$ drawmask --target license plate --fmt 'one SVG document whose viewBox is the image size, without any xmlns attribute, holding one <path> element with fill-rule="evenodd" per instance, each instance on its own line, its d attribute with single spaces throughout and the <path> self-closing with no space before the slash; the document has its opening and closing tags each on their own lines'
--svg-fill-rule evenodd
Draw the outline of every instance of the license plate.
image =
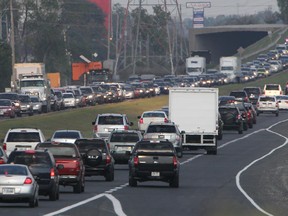
<svg viewBox="0 0 288 216">
<path fill-rule="evenodd" d="M 123 152 L 127 151 L 131 151 L 131 147 L 126 147 L 118 146 L 120 147 L 116 146 L 116 151 L 125 151 Z"/>
<path fill-rule="evenodd" d="M 112 132 L 114 129 L 115 128 L 108 128 L 108 132 Z"/>
<path fill-rule="evenodd" d="M 2 194 L 14 194 L 15 192 L 14 188 L 2 188 Z"/>
<path fill-rule="evenodd" d="M 4 113 L 4 111 L 0 110 L 0 115 L 3 115 Z"/>
<path fill-rule="evenodd" d="M 19 147 L 17 146 L 16 145 L 17 150 L 23 151 L 28 150 L 32 149 L 31 148 L 31 146 L 26 146 L 28 147 L 24 146 L 25 147 L 21 146 Z"/>
<path fill-rule="evenodd" d="M 155 177 L 159 177 L 160 176 L 160 172 L 151 172 L 151 176 Z"/>
</svg>

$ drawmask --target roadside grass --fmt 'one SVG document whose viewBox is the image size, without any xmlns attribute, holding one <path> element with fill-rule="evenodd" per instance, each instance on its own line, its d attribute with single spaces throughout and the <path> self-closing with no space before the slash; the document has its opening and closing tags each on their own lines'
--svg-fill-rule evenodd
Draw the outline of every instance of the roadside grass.
<svg viewBox="0 0 288 216">
<path fill-rule="evenodd" d="M 162 95 L 151 98 L 131 100 L 118 103 L 106 104 L 76 109 L 72 109 L 60 112 L 52 112 L 47 114 L 37 115 L 29 117 L 25 117 L 3 120 L 0 121 L 0 139 L 3 139 L 8 129 L 18 127 L 29 127 L 40 128 L 43 132 L 46 138 L 50 138 L 55 130 L 66 129 L 71 129 L 80 130 L 85 137 L 92 137 L 92 123 L 95 119 L 97 114 L 102 113 L 120 113 L 127 114 L 128 118 L 135 124 L 132 128 L 136 129 L 138 120 L 137 116 L 141 115 L 143 111 L 161 109 L 162 106 L 168 105 L 168 95 Z M 263 88 L 265 83 L 280 83 L 284 90 L 285 85 L 288 80 L 288 70 L 280 73 L 274 74 L 270 77 L 261 79 L 251 82 L 236 84 L 232 84 L 219 87 L 219 95 L 228 95 L 230 91 L 242 89 L 246 86 L 255 86 Z"/>
</svg>

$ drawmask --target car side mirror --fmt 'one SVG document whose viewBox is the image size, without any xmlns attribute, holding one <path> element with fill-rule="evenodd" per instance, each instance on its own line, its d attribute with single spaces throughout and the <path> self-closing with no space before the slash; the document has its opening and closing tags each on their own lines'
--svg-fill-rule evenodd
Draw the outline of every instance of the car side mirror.
<svg viewBox="0 0 288 216">
<path fill-rule="evenodd" d="M 184 133 L 185 135 L 185 131 L 181 131 L 182 136 Z"/>
<path fill-rule="evenodd" d="M 142 118 L 140 117 L 142 116 L 137 116 L 138 119 Z"/>
<path fill-rule="evenodd" d="M 132 122 L 130 122 L 130 126 L 133 126 L 135 124 Z"/>
<path fill-rule="evenodd" d="M 62 164 L 58 164 L 57 167 L 58 170 L 64 169 L 64 165 Z"/>
<path fill-rule="evenodd" d="M 95 125 L 95 122 L 92 122 L 92 125 Z"/>
</svg>

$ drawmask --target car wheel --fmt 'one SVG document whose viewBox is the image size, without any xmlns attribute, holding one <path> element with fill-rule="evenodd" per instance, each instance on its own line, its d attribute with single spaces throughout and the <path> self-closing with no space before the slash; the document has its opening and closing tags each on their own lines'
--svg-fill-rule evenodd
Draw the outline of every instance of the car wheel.
<svg viewBox="0 0 288 216">
<path fill-rule="evenodd" d="M 56 187 L 52 187 L 54 188 L 49 192 L 49 200 L 52 201 L 56 201 L 57 199 L 57 195 L 59 195 L 59 192 Z"/>
<path fill-rule="evenodd" d="M 79 180 L 79 182 L 75 185 L 73 187 L 73 193 L 81 193 L 82 189 L 82 180 L 83 179 Z"/>
<path fill-rule="evenodd" d="M 182 147 L 178 148 L 177 149 L 177 156 L 178 158 L 182 158 L 183 156 L 183 151 Z"/>
<path fill-rule="evenodd" d="M 239 127 L 238 132 L 238 134 L 243 134 L 243 130 L 242 127 Z"/>
<path fill-rule="evenodd" d="M 217 138 L 218 140 L 222 140 L 223 136 L 222 130 L 218 135 Z"/>
<path fill-rule="evenodd" d="M 261 115 L 259 114 L 261 113 L 257 112 L 257 116 Z"/>
<path fill-rule="evenodd" d="M 214 148 L 209 150 L 207 150 L 207 155 L 217 155 L 217 147 Z"/>
<path fill-rule="evenodd" d="M 276 112 L 276 117 L 280 116 L 279 115 L 279 112 Z"/>
<path fill-rule="evenodd" d="M 31 112 L 27 115 L 32 116 L 33 116 L 33 114 L 35 113 Z"/>
<path fill-rule="evenodd" d="M 21 117 L 22 115 L 19 111 L 17 114 L 17 117 Z"/>
<path fill-rule="evenodd" d="M 105 180 L 108 181 L 114 181 L 114 168 L 112 168 L 107 172 L 106 172 L 105 176 Z"/>
<path fill-rule="evenodd" d="M 102 160 L 102 154 L 97 148 L 93 148 L 88 150 L 85 156 L 85 160 L 87 164 L 88 165 L 94 167 L 100 164 Z"/>
<path fill-rule="evenodd" d="M 171 187 L 178 188 L 179 186 L 179 174 L 176 175 L 170 180 L 169 185 Z"/>
<path fill-rule="evenodd" d="M 32 197 L 34 198 L 30 198 L 32 199 L 29 201 L 29 207 L 33 208 L 38 206 L 38 198 L 36 194 Z"/>
<path fill-rule="evenodd" d="M 129 186 L 133 187 L 137 187 L 137 180 L 136 180 L 131 176 L 129 176 Z"/>
<path fill-rule="evenodd" d="M 249 128 L 253 128 L 253 123 L 249 123 Z"/>
</svg>

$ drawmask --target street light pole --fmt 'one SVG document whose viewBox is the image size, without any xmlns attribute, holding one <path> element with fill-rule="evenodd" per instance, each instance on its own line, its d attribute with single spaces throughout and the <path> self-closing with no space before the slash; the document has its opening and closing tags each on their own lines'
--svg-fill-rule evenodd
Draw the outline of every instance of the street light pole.
<svg viewBox="0 0 288 216">
<path fill-rule="evenodd" d="M 11 20 L 10 18 L 11 22 L 11 34 L 10 38 L 11 36 L 10 42 L 12 53 L 12 63 L 11 61 L 12 65 L 12 69 L 11 84 L 12 89 L 10 89 L 16 91 L 16 73 L 14 68 L 15 62 L 15 44 L 14 27 L 14 22 L 13 11 L 13 7 L 12 0 L 10 0 L 10 12 Z"/>
</svg>

